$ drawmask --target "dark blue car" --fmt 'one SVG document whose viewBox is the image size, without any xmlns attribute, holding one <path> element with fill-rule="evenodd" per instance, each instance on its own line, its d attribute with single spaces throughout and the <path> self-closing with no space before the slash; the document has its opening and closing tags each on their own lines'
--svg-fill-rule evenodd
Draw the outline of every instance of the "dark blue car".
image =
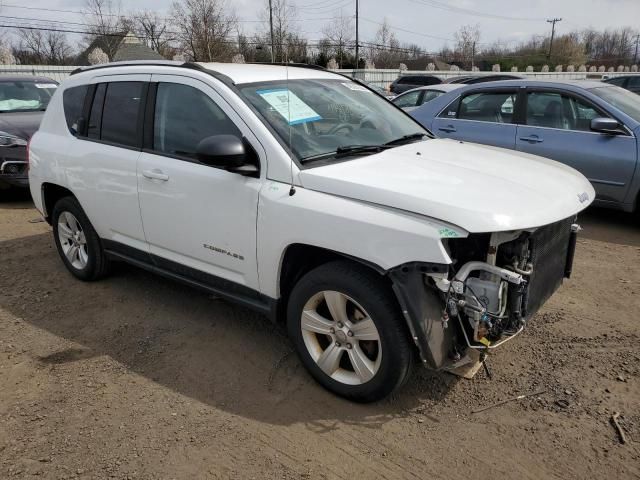
<svg viewBox="0 0 640 480">
<path fill-rule="evenodd" d="M 443 95 L 409 113 L 437 136 L 507 148 L 542 156 L 567 164 L 584 174 L 592 183 L 597 193 L 596 204 L 632 212 L 639 208 L 640 176 L 640 96 L 618 87 L 601 82 L 587 81 L 556 81 L 514 80 L 466 86 Z"/>
</svg>

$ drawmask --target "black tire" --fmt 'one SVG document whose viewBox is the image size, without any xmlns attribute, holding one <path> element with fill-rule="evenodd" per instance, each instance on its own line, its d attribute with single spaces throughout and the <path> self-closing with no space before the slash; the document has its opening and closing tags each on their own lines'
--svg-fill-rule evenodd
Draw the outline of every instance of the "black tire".
<svg viewBox="0 0 640 480">
<path fill-rule="evenodd" d="M 109 270 L 109 262 L 104 252 L 100 239 L 80 205 L 78 201 L 72 196 L 62 198 L 55 203 L 52 214 L 52 224 L 55 243 L 60 257 L 68 270 L 77 278 L 84 281 L 90 281 L 97 280 L 107 275 Z M 65 254 L 60 240 L 59 229 L 59 221 L 60 217 L 64 212 L 68 212 L 72 214 L 78 222 L 83 231 L 86 242 L 86 248 L 87 258 L 86 265 L 82 268 L 78 268 L 72 264 Z"/>
<path fill-rule="evenodd" d="M 411 370 L 414 353 L 407 327 L 402 317 L 400 309 L 391 289 L 378 274 L 355 262 L 343 261 L 334 261 L 318 267 L 304 275 L 293 288 L 289 297 L 287 312 L 287 321 L 288 333 L 305 367 L 318 382 L 333 393 L 356 402 L 372 402 L 382 399 L 403 385 Z M 322 291 L 335 291 L 347 296 L 364 309 L 375 325 L 380 338 L 381 357 L 377 371 L 369 380 L 357 385 L 344 383 L 333 378 L 321 369 L 311 355 L 305 343 L 301 326 L 303 310 L 307 303 Z M 348 365 L 353 366 L 347 351 Z"/>
</svg>

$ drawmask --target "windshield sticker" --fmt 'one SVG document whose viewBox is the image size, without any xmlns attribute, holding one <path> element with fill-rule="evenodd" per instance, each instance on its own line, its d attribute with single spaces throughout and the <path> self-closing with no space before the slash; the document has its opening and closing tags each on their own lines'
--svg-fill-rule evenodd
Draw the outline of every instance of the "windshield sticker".
<svg viewBox="0 0 640 480">
<path fill-rule="evenodd" d="M 442 238 L 454 238 L 459 236 L 459 234 L 454 230 L 444 227 L 439 230 L 439 233 Z"/>
<path fill-rule="evenodd" d="M 48 84 L 36 83 L 35 86 L 36 88 L 45 89 L 53 89 L 57 88 L 57 85 L 55 84 Z"/>
<path fill-rule="evenodd" d="M 289 125 L 293 125 L 320 120 L 323 118 L 296 95 L 287 88 L 280 89 L 258 90 L 257 93 L 286 120 L 288 121 Z"/>
<path fill-rule="evenodd" d="M 342 85 L 354 91 L 360 91 L 373 93 L 365 87 L 354 82 L 342 82 Z"/>
</svg>

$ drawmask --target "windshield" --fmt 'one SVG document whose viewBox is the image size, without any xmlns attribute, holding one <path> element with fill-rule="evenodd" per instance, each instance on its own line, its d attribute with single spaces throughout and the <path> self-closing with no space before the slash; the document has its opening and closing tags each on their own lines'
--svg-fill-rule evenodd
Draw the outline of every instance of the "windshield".
<svg viewBox="0 0 640 480">
<path fill-rule="evenodd" d="M 614 86 L 604 86 L 591 89 L 590 92 L 604 100 L 620 110 L 624 113 L 638 122 L 640 122 L 640 96 L 622 88 Z"/>
<path fill-rule="evenodd" d="M 347 80 L 327 80 L 305 79 L 252 84 L 239 87 L 242 94 L 259 112 L 266 123 L 270 125 L 285 144 L 291 144 L 291 149 L 296 158 L 302 162 L 323 158 L 328 158 L 337 153 L 344 152 L 347 148 L 381 146 L 389 142 L 400 145 L 402 137 L 415 135 L 419 138 L 428 132 L 385 99 L 357 83 Z M 366 151 L 360 148 L 359 155 Z M 375 151 L 365 150 L 371 154 Z"/>
<path fill-rule="evenodd" d="M 35 82 L 31 80 L 24 81 L 4 81 L 0 82 L 0 113 L 19 111 L 34 111 L 45 110 L 57 86 L 56 84 L 51 81 Z"/>
</svg>

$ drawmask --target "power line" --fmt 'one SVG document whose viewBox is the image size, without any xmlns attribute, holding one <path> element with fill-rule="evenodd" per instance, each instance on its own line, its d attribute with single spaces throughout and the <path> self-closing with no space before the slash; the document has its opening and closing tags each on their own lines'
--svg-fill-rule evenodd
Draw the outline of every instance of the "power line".
<svg viewBox="0 0 640 480">
<path fill-rule="evenodd" d="M 440 2 L 435 0 L 409 0 L 415 3 L 420 4 L 453 12 L 471 15 L 479 17 L 513 21 L 526 21 L 537 22 L 544 21 L 544 18 L 538 18 L 518 17 L 508 16 L 497 14 L 493 14 L 481 11 L 458 7 Z"/>
</svg>

